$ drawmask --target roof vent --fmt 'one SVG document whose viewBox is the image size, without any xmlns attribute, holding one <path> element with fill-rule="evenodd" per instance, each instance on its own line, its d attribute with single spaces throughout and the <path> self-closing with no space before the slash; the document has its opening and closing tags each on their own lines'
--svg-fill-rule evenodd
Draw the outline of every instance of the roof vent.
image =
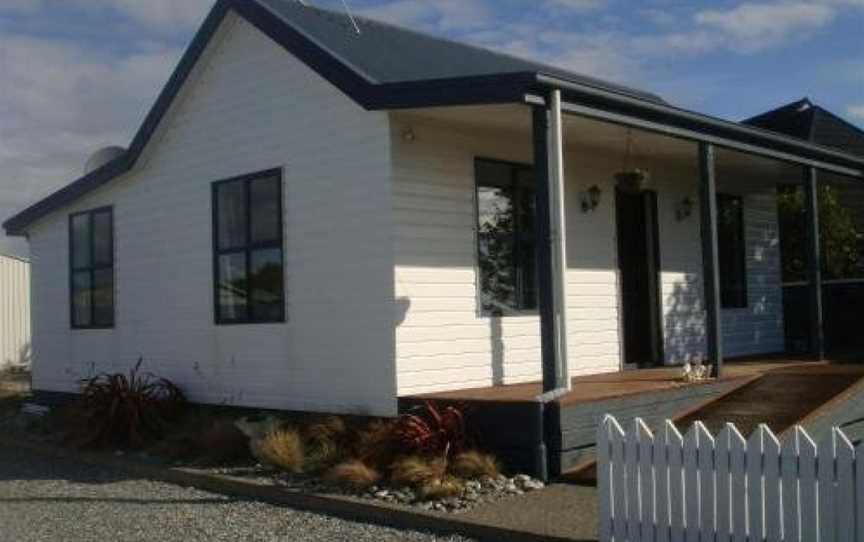
<svg viewBox="0 0 864 542">
<path fill-rule="evenodd" d="M 125 154 L 126 150 L 122 147 L 116 146 L 109 146 L 98 150 L 92 154 L 86 162 L 84 168 L 84 174 L 87 175 Z"/>
</svg>

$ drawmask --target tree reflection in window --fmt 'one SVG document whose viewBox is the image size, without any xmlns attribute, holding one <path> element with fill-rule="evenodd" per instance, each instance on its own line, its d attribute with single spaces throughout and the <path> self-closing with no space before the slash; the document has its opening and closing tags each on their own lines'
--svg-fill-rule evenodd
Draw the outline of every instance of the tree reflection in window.
<svg viewBox="0 0 864 542">
<path fill-rule="evenodd" d="M 280 171 L 271 171 L 215 183 L 213 196 L 214 206 L 215 299 L 217 323 L 250 323 L 281 322 L 285 320 L 284 293 L 281 182 Z"/>
<path fill-rule="evenodd" d="M 488 160 L 476 160 L 477 231 L 478 263 L 480 278 L 480 301 L 483 314 L 504 315 L 536 310 L 537 302 L 534 220 L 535 216 L 535 194 L 532 168 L 527 166 Z"/>
</svg>

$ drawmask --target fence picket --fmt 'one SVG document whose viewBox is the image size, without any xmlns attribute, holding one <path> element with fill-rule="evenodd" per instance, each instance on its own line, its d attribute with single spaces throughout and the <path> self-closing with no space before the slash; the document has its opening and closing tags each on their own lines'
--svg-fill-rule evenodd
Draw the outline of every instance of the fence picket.
<svg viewBox="0 0 864 542">
<path fill-rule="evenodd" d="M 718 542 L 746 542 L 747 535 L 746 499 L 739 497 L 745 494 L 745 465 L 746 443 L 744 438 L 733 424 L 728 423 L 718 436 L 716 442 L 717 474 L 717 520 Z"/>
<path fill-rule="evenodd" d="M 612 538 L 612 527 L 611 522 L 616 513 L 613 504 L 613 490 L 611 482 L 611 471 L 615 466 L 615 462 L 611 460 L 611 444 L 612 440 L 611 432 L 620 430 L 614 417 L 606 415 L 601 423 L 598 433 L 597 446 L 597 467 L 599 510 L 600 515 L 599 530 L 599 537 L 602 542 L 609 542 Z"/>
<path fill-rule="evenodd" d="M 783 514 L 783 539 L 788 542 L 801 542 L 799 479 L 799 468 L 798 459 L 800 452 L 800 435 L 795 430 L 785 438 L 781 446 L 781 465 Z"/>
<path fill-rule="evenodd" d="M 782 509 L 780 463 L 780 453 L 781 447 L 780 442 L 768 426 L 763 424 L 762 426 L 764 492 L 765 506 L 765 534 L 767 542 L 782 542 Z"/>
<path fill-rule="evenodd" d="M 856 461 L 855 468 L 855 485 L 857 493 L 856 496 L 856 511 L 855 515 L 856 521 L 856 542 L 864 542 L 864 489 L 864 463 L 864 440 L 857 445 L 855 456 Z"/>
<path fill-rule="evenodd" d="M 853 445 L 846 436 L 838 428 L 834 428 L 836 456 L 836 479 L 835 500 L 836 504 L 835 511 L 836 538 L 837 542 L 854 542 L 855 538 L 855 472 L 855 453 Z"/>
<path fill-rule="evenodd" d="M 626 451 L 625 447 L 626 443 L 625 434 L 616 421 L 616 426 L 617 430 L 612 433 L 612 458 L 614 465 L 612 472 L 613 504 L 615 512 L 613 524 L 613 537 L 616 542 L 623 542 L 627 540 L 626 519 L 627 519 L 626 476 Z"/>
<path fill-rule="evenodd" d="M 747 442 L 747 452 L 746 456 L 747 476 L 748 531 L 751 540 L 761 542 L 764 538 L 764 512 L 765 508 L 763 472 L 763 457 L 764 451 L 763 447 L 764 433 L 761 425 L 750 437 Z"/>
<path fill-rule="evenodd" d="M 797 435 L 799 451 L 798 456 L 799 471 L 798 478 L 800 506 L 800 541 L 805 542 L 819 542 L 817 498 L 817 489 L 816 466 L 817 446 L 802 427 L 796 426 L 794 430 Z"/>
<path fill-rule="evenodd" d="M 675 542 L 684 542 L 685 536 L 686 501 L 683 452 L 684 446 L 684 438 L 671 421 L 666 420 L 664 431 L 664 435 L 667 445 L 667 453 L 669 468 L 670 521 L 670 541 Z"/>
<path fill-rule="evenodd" d="M 864 542 L 861 530 L 864 525 L 864 468 L 857 463 L 864 453 L 864 442 L 856 450 L 843 432 L 836 428 L 817 446 L 802 427 L 796 426 L 781 441 L 763 424 L 747 440 L 729 423 L 715 439 L 703 424 L 696 422 L 683 436 L 669 420 L 655 435 L 641 419 L 635 419 L 632 428 L 626 434 L 612 417 L 604 418 L 598 432 L 598 481 L 600 485 L 601 541 L 658 542 L 710 541 L 725 542 Z"/>
<path fill-rule="evenodd" d="M 670 542 L 670 528 L 671 524 L 670 511 L 671 499 L 669 481 L 669 457 L 668 452 L 669 448 L 667 432 L 669 428 L 665 427 L 655 434 L 653 455 L 654 465 L 655 487 L 654 495 L 655 503 L 655 541 L 660 542 Z"/>
<path fill-rule="evenodd" d="M 833 430 L 818 444 L 817 465 L 818 495 L 819 541 L 828 542 L 836 542 L 834 518 L 835 502 L 835 464 L 836 444 Z"/>
<path fill-rule="evenodd" d="M 683 453 L 684 465 L 685 532 L 686 542 L 698 542 L 700 538 L 700 507 L 699 460 L 700 432 L 696 423 L 684 436 L 684 449 Z"/>
<path fill-rule="evenodd" d="M 632 427 L 626 434 L 626 464 L 627 506 L 627 540 L 640 540 L 641 534 L 641 503 L 639 485 L 640 485 L 638 464 L 639 463 L 638 420 L 634 419 Z"/>
<path fill-rule="evenodd" d="M 654 493 L 655 489 L 653 452 L 654 446 L 654 436 L 648 427 L 642 419 L 637 418 L 635 424 L 636 438 L 639 443 L 639 484 L 641 511 L 641 541 L 646 542 L 654 542 L 655 524 L 655 504 Z"/>
<path fill-rule="evenodd" d="M 705 425 L 697 421 L 695 425 L 699 434 L 699 475 L 700 525 L 700 541 L 705 542 L 713 542 L 716 528 L 715 522 L 716 518 L 716 488 L 714 459 L 715 455 L 715 440 Z"/>
</svg>

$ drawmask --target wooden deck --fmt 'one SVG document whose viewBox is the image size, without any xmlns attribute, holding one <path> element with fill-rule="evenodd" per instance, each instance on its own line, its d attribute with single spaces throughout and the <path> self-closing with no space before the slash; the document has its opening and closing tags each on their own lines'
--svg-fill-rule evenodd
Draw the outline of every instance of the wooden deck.
<svg viewBox="0 0 864 542">
<path fill-rule="evenodd" d="M 711 380 L 694 383 L 683 382 L 680 377 L 681 367 L 662 367 L 574 377 L 572 381 L 572 391 L 556 400 L 560 403 L 566 405 L 621 397 L 629 395 L 666 391 L 695 386 L 703 386 L 718 380 Z M 542 392 L 541 383 L 531 383 L 469 389 L 418 395 L 418 398 L 450 401 L 529 402 L 533 403 Z M 804 367 L 825 366 L 828 362 L 814 362 L 795 358 L 785 357 L 776 359 L 744 360 L 729 362 L 725 365 L 720 382 L 731 381 L 758 376 L 772 370 L 787 370 L 794 367 Z"/>
<path fill-rule="evenodd" d="M 735 394 L 770 375 L 763 390 L 764 397 L 750 397 L 745 403 L 718 415 L 740 416 L 744 410 L 763 412 L 775 402 L 781 410 L 795 400 L 795 393 L 784 388 L 793 384 L 816 394 L 809 409 L 812 417 L 821 414 L 819 404 L 831 405 L 829 415 L 812 422 L 816 424 L 844 423 L 846 418 L 864 419 L 864 388 L 855 385 L 856 393 L 844 392 L 846 386 L 864 377 L 864 364 L 839 365 L 827 361 L 815 362 L 788 356 L 726 362 L 721 378 L 686 384 L 680 377 L 681 367 L 646 369 L 572 378 L 572 391 L 549 403 L 540 403 L 541 385 L 536 383 L 489 387 L 419 395 L 400 398 L 400 408 L 404 411 L 426 400 L 459 405 L 464 408 L 479 445 L 493 449 L 512 468 L 554 477 L 590 462 L 593 458 L 597 427 L 605 414 L 614 414 L 620 421 L 639 416 L 653 427 L 667 419 L 686 422 L 720 399 Z M 850 415 L 835 421 L 838 402 L 843 402 Z M 775 411 L 775 423 L 791 423 Z"/>
</svg>

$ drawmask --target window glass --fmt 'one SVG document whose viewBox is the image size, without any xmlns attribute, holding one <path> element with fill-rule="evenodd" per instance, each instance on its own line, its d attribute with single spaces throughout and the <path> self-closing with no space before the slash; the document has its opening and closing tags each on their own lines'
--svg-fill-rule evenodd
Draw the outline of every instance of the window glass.
<svg viewBox="0 0 864 542">
<path fill-rule="evenodd" d="M 253 318 L 257 320 L 278 320 L 282 318 L 283 304 L 282 253 L 281 249 L 265 249 L 252 252 L 250 283 L 251 281 Z"/>
<path fill-rule="evenodd" d="M 245 183 L 241 181 L 234 181 L 218 184 L 216 189 L 217 197 L 217 223 L 219 244 L 218 249 L 230 249 L 244 246 L 247 241 L 247 216 L 246 187 Z"/>
<path fill-rule="evenodd" d="M 268 172 L 215 183 L 214 188 L 216 209 L 213 215 L 217 221 L 214 254 L 216 270 L 216 322 L 227 324 L 281 322 L 285 320 L 284 287 L 281 176 L 277 173 Z"/>
<path fill-rule="evenodd" d="M 280 195 L 281 191 L 278 177 L 270 177 L 251 181 L 250 186 L 251 234 L 251 242 L 255 244 L 270 241 L 278 241 L 281 237 L 281 219 L 280 215 L 281 209 Z"/>
<path fill-rule="evenodd" d="M 114 325 L 113 212 L 110 208 L 106 208 L 74 214 L 70 218 L 70 300 L 71 324 L 73 328 L 95 328 L 110 327 Z"/>
<path fill-rule="evenodd" d="M 476 167 L 477 199 L 478 265 L 480 278 L 480 302 L 483 313 L 501 315 L 537 309 L 535 231 L 535 194 L 532 170 L 528 167 L 508 163 L 479 160 Z"/>
<path fill-rule="evenodd" d="M 92 301 L 91 272 L 85 271 L 73 273 L 72 280 L 72 309 L 73 325 L 77 327 L 86 327 L 92 325 L 92 316 L 91 305 Z"/>
<path fill-rule="evenodd" d="M 90 220 L 90 214 L 86 213 L 74 215 L 71 220 L 71 233 L 72 265 L 74 269 L 88 268 L 91 264 L 91 243 Z"/>
<path fill-rule="evenodd" d="M 92 296 L 94 324 L 98 326 L 109 326 L 114 324 L 114 292 L 113 269 L 101 269 L 93 272 L 93 292 Z"/>
<path fill-rule="evenodd" d="M 113 259 L 112 233 L 112 213 L 108 211 L 93 213 L 93 258 L 95 266 L 110 265 Z"/>
<path fill-rule="evenodd" d="M 747 306 L 746 247 L 743 217 L 743 202 L 741 197 L 718 194 L 717 202 L 718 212 L 718 246 L 720 269 L 721 303 L 724 308 L 742 308 Z"/>
<path fill-rule="evenodd" d="M 246 252 L 221 255 L 218 259 L 219 264 L 217 289 L 220 314 L 222 319 L 231 321 L 246 320 L 248 316 L 248 289 L 246 277 Z"/>
</svg>

